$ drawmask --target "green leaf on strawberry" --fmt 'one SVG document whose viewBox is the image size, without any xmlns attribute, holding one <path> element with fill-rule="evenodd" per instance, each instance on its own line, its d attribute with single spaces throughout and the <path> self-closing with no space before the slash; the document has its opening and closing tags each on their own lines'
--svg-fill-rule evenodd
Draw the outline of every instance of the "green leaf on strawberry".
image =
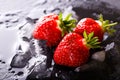
<svg viewBox="0 0 120 80">
<path fill-rule="evenodd" d="M 76 25 L 75 26 L 76 20 L 75 19 L 71 19 L 72 14 L 68 14 L 63 20 L 63 16 L 62 13 L 59 13 L 59 24 L 62 31 L 62 35 L 63 37 L 66 32 L 68 33 L 73 31 L 73 29 Z"/>
<path fill-rule="evenodd" d="M 100 45 L 99 45 L 101 42 L 100 43 L 98 37 L 94 37 L 94 32 L 92 32 L 88 34 L 87 34 L 85 30 L 83 33 L 83 36 L 86 42 L 86 45 L 90 48 L 100 48 Z"/>
<path fill-rule="evenodd" d="M 116 25 L 117 25 L 117 22 L 112 23 L 111 24 L 109 20 L 105 20 L 103 19 L 103 15 L 101 13 L 99 16 L 99 21 L 100 21 L 104 31 L 110 34 L 111 35 L 114 31 L 115 33 L 115 29 L 111 28 Z"/>
</svg>

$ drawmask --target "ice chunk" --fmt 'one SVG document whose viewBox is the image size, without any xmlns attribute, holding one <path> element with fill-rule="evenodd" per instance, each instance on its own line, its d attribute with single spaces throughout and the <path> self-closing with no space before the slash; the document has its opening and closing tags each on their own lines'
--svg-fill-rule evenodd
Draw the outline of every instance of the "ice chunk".
<svg viewBox="0 0 120 80">
<path fill-rule="evenodd" d="M 30 60 L 31 63 L 35 65 L 33 66 L 30 68 L 29 68 L 31 72 L 30 73 L 27 77 L 27 79 L 25 80 L 36 79 L 40 78 L 41 79 L 46 77 L 50 77 L 51 69 L 47 69 L 46 63 L 47 57 L 43 55 L 38 56 L 40 57 L 35 57 Z"/>
<path fill-rule="evenodd" d="M 31 40 L 30 45 L 30 50 L 32 54 L 32 55 L 37 56 L 42 55 L 40 54 L 47 56 L 47 67 L 50 67 L 52 64 L 53 54 L 54 48 L 50 48 L 46 45 L 46 41 L 44 40 L 33 40 L 35 39 Z"/>
<path fill-rule="evenodd" d="M 24 27 L 22 27 L 18 33 L 18 34 L 20 38 L 25 37 L 27 37 L 29 40 L 32 36 L 32 33 L 34 29 L 34 24 L 26 23 L 27 24 L 23 23 L 25 24 Z"/>
<path fill-rule="evenodd" d="M 13 58 L 10 65 L 12 66 L 10 67 L 21 68 L 25 67 L 28 63 L 28 62 L 31 58 L 32 57 L 30 51 L 28 51 L 26 52 L 21 54 L 21 53 L 16 54 Z"/>
<path fill-rule="evenodd" d="M 33 20 L 39 19 L 41 16 L 45 15 L 44 12 L 45 9 L 43 8 L 36 7 L 32 10 L 31 11 L 27 16 L 27 18 L 29 18 Z"/>
<path fill-rule="evenodd" d="M 106 49 L 105 50 L 107 51 L 113 48 L 115 44 L 114 42 L 113 42 L 109 44 L 105 47 Z"/>
</svg>

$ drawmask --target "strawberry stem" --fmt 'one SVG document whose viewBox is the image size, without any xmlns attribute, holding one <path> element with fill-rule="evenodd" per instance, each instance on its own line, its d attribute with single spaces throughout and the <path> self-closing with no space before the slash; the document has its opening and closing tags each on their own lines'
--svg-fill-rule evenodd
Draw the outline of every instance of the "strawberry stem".
<svg viewBox="0 0 120 80">
<path fill-rule="evenodd" d="M 86 42 L 86 45 L 90 48 L 100 48 L 100 45 L 99 45 L 101 42 L 100 43 L 98 37 L 94 37 L 94 32 L 92 32 L 88 34 L 87 34 L 85 30 L 83 33 L 83 36 Z"/>
<path fill-rule="evenodd" d="M 72 14 L 68 14 L 63 20 L 63 16 L 62 13 L 59 13 L 59 25 L 62 31 L 62 36 L 64 36 L 66 32 L 67 33 L 72 32 L 72 31 L 75 26 L 76 20 L 71 18 Z"/>
<path fill-rule="evenodd" d="M 117 22 L 112 23 L 111 24 L 109 20 L 105 20 L 103 19 L 103 15 L 101 13 L 99 16 L 99 20 L 102 24 L 103 30 L 108 33 L 111 34 L 116 31 L 113 29 L 113 26 L 117 25 Z"/>
</svg>

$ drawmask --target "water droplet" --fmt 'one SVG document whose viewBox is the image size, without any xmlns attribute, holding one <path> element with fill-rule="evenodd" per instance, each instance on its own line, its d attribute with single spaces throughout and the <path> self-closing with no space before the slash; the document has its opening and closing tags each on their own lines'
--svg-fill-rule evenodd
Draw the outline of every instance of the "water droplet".
<svg viewBox="0 0 120 80">
<path fill-rule="evenodd" d="M 10 22 L 15 23 L 19 22 L 19 19 L 17 18 L 13 18 L 15 19 L 11 19 Z"/>
<path fill-rule="evenodd" d="M 22 37 L 23 41 L 25 41 L 30 42 L 30 38 L 29 40 L 28 38 L 24 36 Z"/>
<path fill-rule="evenodd" d="M 11 67 L 7 70 L 10 71 L 12 70 L 12 67 Z"/>
<path fill-rule="evenodd" d="M 16 75 L 20 76 L 24 74 L 25 73 L 21 71 L 16 74 Z"/>
<path fill-rule="evenodd" d="M 38 1 L 32 5 L 36 6 L 42 5 L 48 2 L 47 1 L 47 0 L 40 0 Z"/>
<path fill-rule="evenodd" d="M 58 0 L 56 1 L 60 3 L 61 1 L 62 0 Z"/>
<path fill-rule="evenodd" d="M 3 61 L 0 63 L 4 64 L 7 62 Z"/>
<path fill-rule="evenodd" d="M 5 22 L 10 22 L 10 20 L 5 20 Z"/>
<path fill-rule="evenodd" d="M 0 24 L 2 24 L 4 23 L 0 21 Z"/>
<path fill-rule="evenodd" d="M 35 24 L 38 19 L 38 18 L 33 19 L 29 17 L 27 17 L 26 20 L 30 23 L 34 23 Z"/>
<path fill-rule="evenodd" d="M 57 14 L 62 11 L 61 10 L 60 8 L 54 8 L 54 6 L 52 6 L 48 9 L 44 10 L 45 15 L 46 14 L 51 13 L 55 13 Z"/>
<path fill-rule="evenodd" d="M 15 73 L 15 71 L 11 71 L 11 73 Z"/>
<path fill-rule="evenodd" d="M 12 14 L 5 14 L 5 16 L 10 16 Z"/>
</svg>

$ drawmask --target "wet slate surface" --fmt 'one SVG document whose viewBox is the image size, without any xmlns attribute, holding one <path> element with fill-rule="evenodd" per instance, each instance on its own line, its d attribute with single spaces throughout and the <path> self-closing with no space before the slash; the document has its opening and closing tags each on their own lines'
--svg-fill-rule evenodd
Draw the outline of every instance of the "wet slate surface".
<svg viewBox="0 0 120 80">
<path fill-rule="evenodd" d="M 120 56 L 120 25 L 115 26 L 116 32 L 112 35 L 114 36 L 108 36 L 108 38 L 102 42 L 103 49 L 95 50 L 91 50 L 91 56 L 88 62 L 84 65 L 77 68 L 70 68 L 62 66 L 56 65 L 53 61 L 52 56 L 55 48 L 49 48 L 45 45 L 45 41 L 38 41 L 33 39 L 31 35 L 33 29 L 36 22 L 39 18 L 41 16 L 50 13 L 58 13 L 62 11 L 64 15 L 68 13 L 72 13 L 74 18 L 75 17 L 79 20 L 84 17 L 91 17 L 97 20 L 98 14 L 102 13 L 104 15 L 105 19 L 108 19 L 114 21 L 120 22 L 120 9 L 119 9 L 113 5 L 107 3 L 100 0 L 75 0 L 77 1 L 71 0 L 65 0 L 67 1 L 61 0 L 55 0 L 57 1 L 51 0 L 40 0 L 33 5 L 35 5 L 33 9 L 22 19 L 24 21 L 21 21 L 21 17 L 12 19 L 6 18 L 6 20 L 0 22 L 1 26 L 5 23 L 6 28 L 11 28 L 13 24 L 14 25 L 18 24 L 18 32 L 19 32 L 17 48 L 15 50 L 15 54 L 12 59 L 11 62 L 10 67 L 4 60 L 0 60 L 0 66 L 1 64 L 0 71 L 0 80 L 120 80 L 120 62 L 119 64 Z M 105 56 L 105 60 L 104 57 L 100 57 L 104 59 L 98 60 L 92 57 L 92 55 L 97 54 L 95 53 L 101 51 L 106 51 L 100 56 Z M 4 15 L 7 16 L 5 17 L 20 15 L 19 13 L 12 13 Z M 54 4 L 55 5 L 47 6 L 50 4 Z M 2 75 L 6 73 L 8 73 L 6 75 L 2 76 Z M 11 26 L 8 25 L 12 24 L 11 25 Z"/>
</svg>

